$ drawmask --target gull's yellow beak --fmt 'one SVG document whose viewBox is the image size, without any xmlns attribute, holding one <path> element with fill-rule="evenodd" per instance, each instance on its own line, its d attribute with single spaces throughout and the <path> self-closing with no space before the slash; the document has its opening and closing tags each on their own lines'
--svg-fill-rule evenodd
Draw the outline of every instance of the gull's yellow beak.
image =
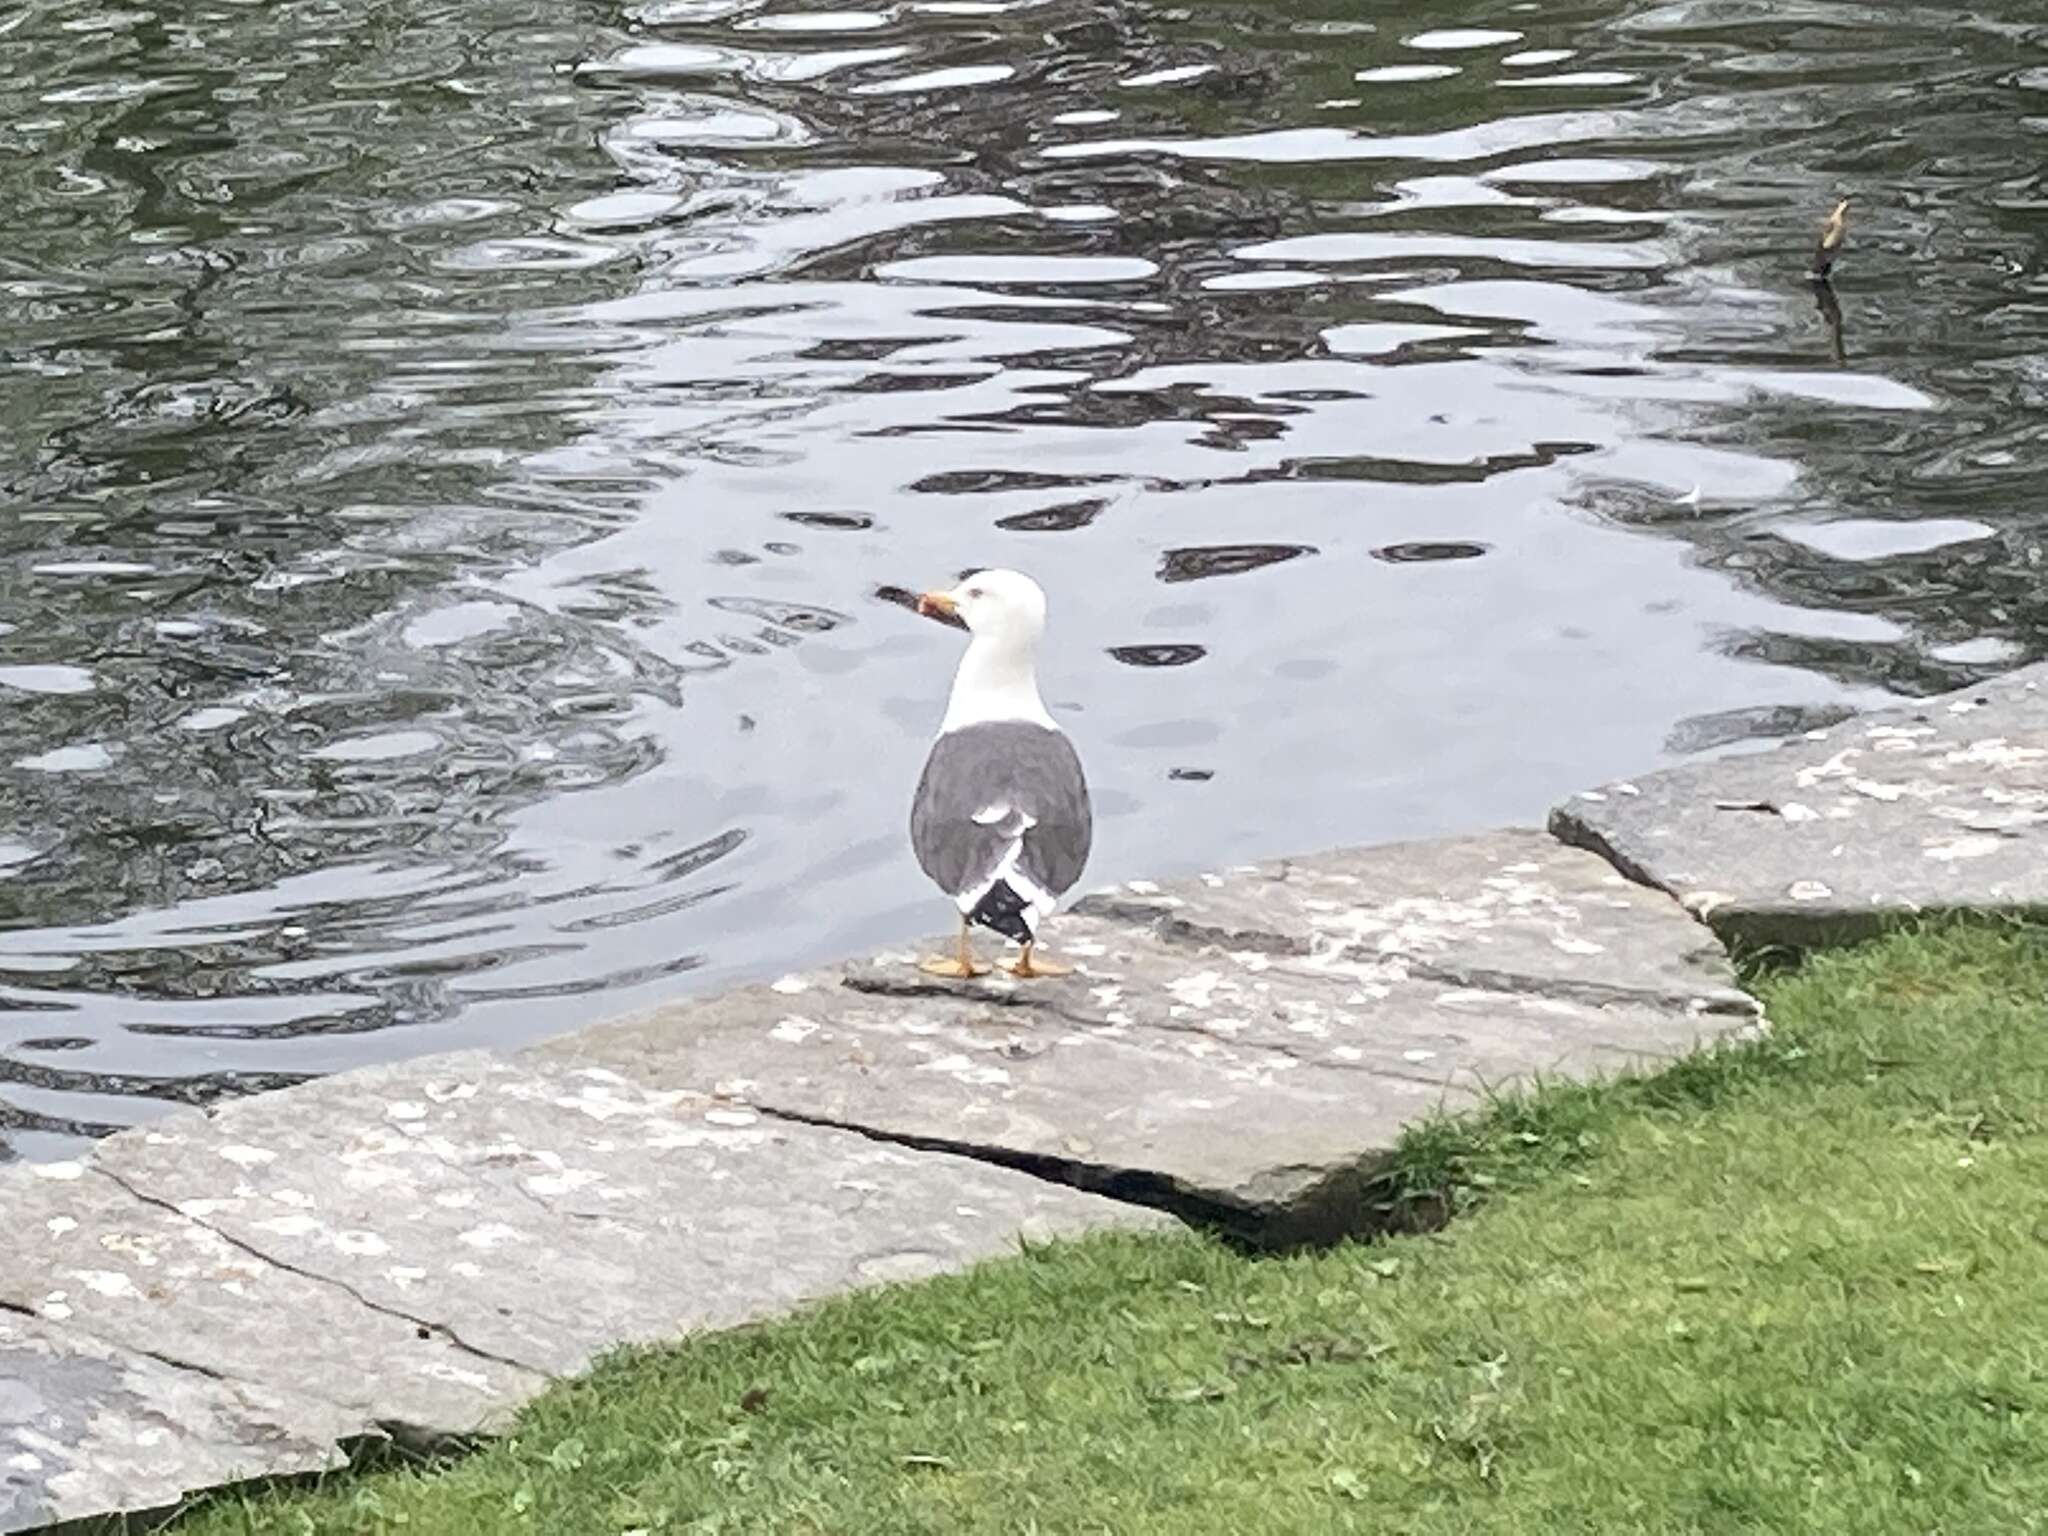
<svg viewBox="0 0 2048 1536">
<path fill-rule="evenodd" d="M 958 619 L 957 605 L 952 597 L 943 592 L 927 592 L 920 595 L 917 601 L 917 610 L 921 615 L 946 619 Z"/>
</svg>

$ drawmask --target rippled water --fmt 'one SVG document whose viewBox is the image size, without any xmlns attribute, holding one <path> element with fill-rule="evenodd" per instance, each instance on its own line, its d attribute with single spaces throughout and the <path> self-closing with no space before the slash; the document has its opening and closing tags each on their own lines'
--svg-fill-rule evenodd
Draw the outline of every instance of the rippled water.
<svg viewBox="0 0 2048 1536">
<path fill-rule="evenodd" d="M 163 1108 L 402 1054 L 534 1037 L 604 1013 L 945 926 L 905 849 L 906 802 L 958 644 L 877 595 L 984 563 L 1027 567 L 1054 595 L 1047 682 L 1099 785 L 1099 879 L 1528 818 L 1582 783 L 1804 728 L 1852 704 L 1957 685 L 2048 651 L 2041 410 L 2048 387 L 2048 19 L 2028 0 L 1922 7 L 1805 0 L 1432 7 L 1318 0 L 1188 7 L 952 0 L 831 11 L 794 0 L 252 2 L 169 6 L 32 4 L 0 12 L 0 433 L 0 1145 L 34 1156 Z M 1857 211 L 1832 296 L 1801 280 L 1820 217 L 1846 191 Z"/>
</svg>

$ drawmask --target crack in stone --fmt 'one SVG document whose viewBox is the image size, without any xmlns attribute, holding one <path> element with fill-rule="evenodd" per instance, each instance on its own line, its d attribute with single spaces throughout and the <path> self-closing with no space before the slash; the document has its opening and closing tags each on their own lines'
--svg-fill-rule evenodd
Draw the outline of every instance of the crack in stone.
<svg viewBox="0 0 2048 1536">
<path fill-rule="evenodd" d="M 93 1170 L 116 1184 L 135 1199 L 199 1225 L 239 1251 L 277 1269 L 338 1290 L 368 1310 L 441 1335 L 459 1349 L 475 1357 L 545 1378 L 553 1375 L 543 1367 L 484 1349 L 465 1341 L 452 1326 L 371 1300 L 343 1279 L 299 1266 L 266 1252 L 210 1222 L 180 1210 L 174 1203 L 142 1190 L 111 1169 L 101 1166 Z"/>
<path fill-rule="evenodd" d="M 193 1374 L 228 1385 L 241 1385 L 264 1388 L 267 1384 L 231 1374 L 222 1370 L 178 1357 L 144 1345 L 109 1336 L 79 1322 L 76 1318 L 60 1319 L 50 1317 L 30 1306 L 0 1297 L 0 1311 L 23 1317 L 65 1333 L 71 1333 L 94 1341 L 114 1351 L 144 1357 L 174 1370 Z"/>
<path fill-rule="evenodd" d="M 1116 1039 L 1126 1040 L 1143 1033 L 1190 1036 L 1233 1051 L 1274 1056 L 1311 1068 L 1360 1074 L 1385 1080 L 1439 1089 L 1452 1088 L 1454 1074 L 1403 1071 L 1388 1064 L 1344 1060 L 1316 1047 L 1298 1047 L 1284 1041 L 1242 1039 L 1210 1026 L 1167 1019 L 1133 1019 L 1122 1025 L 1060 1005 L 1043 994 L 1027 995 L 1013 991 L 967 992 L 943 981 L 864 975 L 844 977 L 844 985 L 856 994 L 889 997 L 919 997 L 1037 1011 L 1083 1029 L 1126 1031 Z M 1553 988 L 1544 978 L 1523 978 L 1513 973 L 1459 972 L 1416 964 L 1411 978 L 1443 985 L 1464 985 L 1505 995 L 1548 995 L 1587 1004 L 1663 1002 L 1675 1011 L 1689 1011 L 1691 1000 L 1669 994 L 1593 984 L 1562 983 Z M 1360 984 L 1353 978 L 1310 970 L 1277 967 L 1262 973 L 1323 988 L 1354 989 Z M 1584 1042 L 1592 1047 L 1665 1063 L 1677 1059 L 1672 1052 L 1600 1038 Z M 1707 1013 L 1760 1017 L 1762 1011 L 1753 999 L 1729 997 L 1718 1007 L 1708 999 Z M 1116 984 L 1118 979 L 1102 976 L 1104 984 Z M 1530 986 L 1511 985 L 1526 980 Z"/>
<path fill-rule="evenodd" d="M 1730 990 L 1687 994 L 1653 988 L 1638 988 L 1619 984 L 1537 976 L 1477 967 L 1440 966 L 1423 960 L 1409 960 L 1409 974 L 1413 979 L 1510 995 L 1546 996 L 1596 1007 L 1612 1004 L 1649 1005 L 1687 1014 L 1696 1009 L 1712 1015 L 1756 1016 L 1762 1007 L 1753 997 Z"/>
<path fill-rule="evenodd" d="M 1143 901 L 1129 901 L 1116 898 L 1091 897 L 1076 905 L 1075 914 L 1125 924 L 1148 933 L 1168 945 L 1218 945 L 1233 949 L 1275 955 L 1301 956 L 1311 953 L 1310 941 L 1274 930 L 1257 928 L 1237 929 L 1193 922 L 1176 914 L 1173 908 Z"/>
<path fill-rule="evenodd" d="M 1121 1203 L 1159 1211 L 1249 1249 L 1265 1251 L 1321 1246 L 1390 1229 L 1384 1210 L 1365 1195 L 1382 1172 L 1391 1149 L 1361 1148 L 1355 1162 L 1334 1167 L 1285 1165 L 1267 1169 L 1267 1176 L 1301 1170 L 1318 1176 L 1315 1186 L 1269 1199 L 1230 1200 L 1204 1191 L 1163 1171 L 1090 1160 L 1074 1154 L 1034 1153 L 952 1138 L 891 1131 L 871 1124 L 749 1101 L 767 1119 L 850 1133 L 879 1144 L 960 1157 L 1020 1172 L 1050 1184 L 1076 1189 Z"/>
<path fill-rule="evenodd" d="M 1514 995 L 1549 996 L 1596 1006 L 1612 1003 L 1646 1004 L 1690 1013 L 1697 1002 L 1710 1014 L 1743 1015 L 1761 1011 L 1754 998 L 1735 992 L 1685 994 L 1660 988 L 1575 980 L 1476 967 L 1441 966 L 1413 954 L 1382 957 L 1356 942 L 1337 949 L 1335 957 L 1369 964 L 1391 957 L 1404 968 L 1403 978 Z M 1313 937 L 1298 937 L 1269 929 L 1228 929 L 1212 924 L 1199 924 L 1175 915 L 1172 909 L 1109 898 L 1091 898 L 1086 907 L 1094 916 L 1133 924 L 1170 946 L 1252 952 L 1294 958 L 1314 955 Z M 1553 837 L 1607 859 L 1622 875 L 1676 901 L 1675 895 L 1626 863 L 1595 834 L 1592 842 L 1582 844 L 1553 830 Z M 1347 978 L 1288 968 L 1276 973 L 1306 981 L 1343 983 Z"/>
<path fill-rule="evenodd" d="M 1604 860 L 1618 873 L 1636 885 L 1652 890 L 1674 901 L 1688 917 L 1698 921 L 1685 907 L 1679 893 L 1653 876 L 1645 867 L 1628 857 L 1593 826 L 1574 814 L 1566 807 L 1558 807 L 1547 818 L 1546 830 L 1554 840 L 1566 846 L 1584 850 Z M 1707 925 L 1713 932 L 1713 925 L 1708 921 Z"/>
<path fill-rule="evenodd" d="M 879 1144 L 960 1157 L 1022 1172 L 1048 1183 L 1081 1190 L 1124 1203 L 1162 1211 L 1194 1225 L 1221 1228 L 1241 1235 L 1254 1236 L 1258 1225 L 1255 1212 L 1223 1200 L 1203 1196 L 1165 1173 L 1066 1155 L 1027 1152 L 967 1140 L 897 1131 L 856 1120 L 842 1119 L 750 1100 L 750 1107 L 770 1118 L 788 1123 L 847 1132 Z"/>
</svg>

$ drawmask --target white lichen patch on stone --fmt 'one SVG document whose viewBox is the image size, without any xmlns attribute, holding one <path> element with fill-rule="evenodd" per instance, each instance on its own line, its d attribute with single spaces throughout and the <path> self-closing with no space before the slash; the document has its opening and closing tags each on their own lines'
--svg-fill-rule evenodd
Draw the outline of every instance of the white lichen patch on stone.
<svg viewBox="0 0 2048 1536">
<path fill-rule="evenodd" d="M 85 1171 L 83 1165 L 77 1161 L 65 1160 L 32 1165 L 32 1175 L 40 1179 L 56 1182 L 69 1182 L 81 1178 Z"/>
<path fill-rule="evenodd" d="M 1787 889 L 1787 894 L 1793 901 L 1808 902 L 1827 899 L 1834 894 L 1831 888 L 1825 883 L 1815 880 L 1800 880 L 1792 883 Z"/>
<path fill-rule="evenodd" d="M 424 1086 L 423 1091 L 427 1098 L 436 1104 L 460 1103 L 474 1097 L 479 1090 L 479 1085 L 473 1082 L 457 1082 L 450 1084 L 431 1083 Z"/>
<path fill-rule="evenodd" d="M 922 1062 L 915 1070 L 950 1076 L 968 1086 L 987 1087 L 1008 1085 L 1011 1081 L 1010 1073 L 1001 1066 L 976 1062 L 966 1054 L 956 1053 Z"/>
<path fill-rule="evenodd" d="M 1216 991 L 1223 981 L 1221 974 L 1211 969 L 1175 979 L 1168 983 L 1169 993 L 1187 1009 L 1202 1010 L 1210 1007 Z"/>
<path fill-rule="evenodd" d="M 573 1169 L 530 1176 L 522 1181 L 523 1187 L 537 1197 L 550 1198 L 572 1193 L 603 1182 L 603 1175 L 597 1171 L 585 1169 Z"/>
<path fill-rule="evenodd" d="M 781 995 L 794 995 L 809 991 L 811 983 L 801 976 L 790 974 L 779 978 L 771 984 L 771 990 Z"/>
<path fill-rule="evenodd" d="M 586 1081 L 571 1095 L 560 1095 L 514 1082 L 503 1090 L 508 1097 L 525 1100 L 544 1099 L 558 1108 L 574 1111 L 601 1123 L 620 1117 L 641 1117 L 670 1113 L 691 1096 L 683 1090 L 644 1090 L 628 1086 L 622 1089 L 604 1081 Z"/>
<path fill-rule="evenodd" d="M 1858 748 L 1844 748 L 1822 763 L 1799 769 L 1794 776 L 1794 782 L 1800 789 L 1809 789 L 1827 781 L 1853 776 L 1855 771 L 1850 765 L 1851 760 L 1861 755 Z"/>
<path fill-rule="evenodd" d="M 1977 741 L 1946 753 L 1941 760 L 1944 765 L 2012 769 L 2048 760 L 2048 750 L 2013 745 L 2004 737 L 1993 737 Z"/>
<path fill-rule="evenodd" d="M 503 1222 L 489 1222 L 458 1234 L 456 1240 L 470 1248 L 489 1251 L 509 1243 L 523 1243 L 528 1240 L 525 1233 Z"/>
<path fill-rule="evenodd" d="M 1980 792 L 1983 799 L 1999 805 L 2039 807 L 2048 805 L 2048 790 L 2017 788 L 1997 784 L 1985 786 Z"/>
<path fill-rule="evenodd" d="M 98 1245 L 102 1251 L 128 1258 L 140 1267 L 149 1268 L 157 1266 L 160 1262 L 157 1240 L 151 1236 L 129 1232 L 108 1232 L 100 1237 Z"/>
<path fill-rule="evenodd" d="M 1488 990 L 1476 988 L 1450 989 L 1437 994 L 1433 1000 L 1438 1006 L 1455 1010 L 1492 1007 L 1500 1001 L 1500 994 Z"/>
<path fill-rule="evenodd" d="M 1779 814 L 1786 822 L 1798 824 L 1820 819 L 1820 813 L 1805 804 L 1795 801 L 1788 801 L 1779 808 Z"/>
<path fill-rule="evenodd" d="M 1942 819 L 1959 823 L 1969 830 L 1983 832 L 2015 832 L 2022 829 L 2048 823 L 2048 810 L 2040 807 L 2009 805 L 1990 810 L 1970 805 L 1945 805 L 1932 808 L 1931 814 Z"/>
<path fill-rule="evenodd" d="M 403 1123 L 423 1121 L 430 1112 L 427 1105 L 414 1101 L 404 1100 L 390 1103 L 386 1108 L 386 1117 L 392 1120 Z"/>
<path fill-rule="evenodd" d="M 801 1044 L 822 1027 L 814 1020 L 798 1015 L 788 1015 L 779 1020 L 768 1032 L 771 1039 L 782 1043 Z"/>
<path fill-rule="evenodd" d="M 73 1218 L 66 1216 L 55 1216 L 46 1221 L 46 1230 L 53 1236 L 61 1237 L 77 1229 L 79 1223 Z"/>
<path fill-rule="evenodd" d="M 1922 847 L 1923 855 L 1929 859 L 1946 862 L 1982 858 L 1998 852 L 2004 844 L 2004 839 L 1994 834 L 1979 833 L 1964 836 Z"/>
<path fill-rule="evenodd" d="M 303 1213 L 266 1219 L 253 1224 L 257 1230 L 288 1238 L 303 1237 L 319 1229 L 321 1225 L 318 1219 Z"/>
<path fill-rule="evenodd" d="M 95 1294 L 106 1298 L 136 1300 L 141 1299 L 141 1293 L 128 1275 L 117 1271 L 97 1270 L 72 1271 L 70 1277 Z"/>
<path fill-rule="evenodd" d="M 677 1150 L 713 1146 L 723 1149 L 738 1145 L 747 1145 L 760 1138 L 751 1138 L 744 1132 L 721 1132 L 698 1127 L 674 1126 L 655 1126 L 650 1128 L 642 1143 L 643 1148 L 653 1151 Z"/>
<path fill-rule="evenodd" d="M 736 1128 L 753 1126 L 759 1122 L 759 1116 L 755 1111 L 735 1108 L 715 1108 L 705 1112 L 702 1117 L 705 1122 L 714 1126 Z"/>
</svg>

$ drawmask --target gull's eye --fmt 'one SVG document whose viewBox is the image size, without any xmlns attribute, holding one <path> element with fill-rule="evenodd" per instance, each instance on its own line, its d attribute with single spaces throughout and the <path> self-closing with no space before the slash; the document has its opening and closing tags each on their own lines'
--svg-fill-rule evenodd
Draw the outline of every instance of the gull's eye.
<svg viewBox="0 0 2048 1536">
<path fill-rule="evenodd" d="M 978 588 L 970 588 L 966 594 L 969 599 L 977 599 L 981 598 L 985 595 L 983 590 Z"/>
</svg>

